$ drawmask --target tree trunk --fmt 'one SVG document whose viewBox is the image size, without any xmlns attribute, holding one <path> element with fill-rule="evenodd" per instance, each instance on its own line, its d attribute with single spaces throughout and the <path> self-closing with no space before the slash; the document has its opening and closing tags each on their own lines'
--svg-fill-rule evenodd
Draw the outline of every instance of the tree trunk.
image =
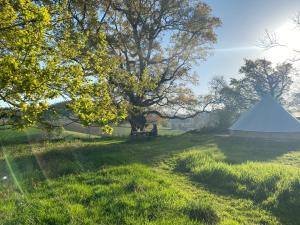
<svg viewBox="0 0 300 225">
<path fill-rule="evenodd" d="M 140 112 L 131 112 L 129 115 L 129 122 L 131 126 L 131 131 L 130 135 L 132 135 L 139 130 L 140 131 L 144 131 L 144 129 L 146 125 L 146 119 L 144 115 Z"/>
<path fill-rule="evenodd" d="M 133 122 L 130 118 L 129 120 L 130 126 L 131 126 L 131 130 L 130 134 L 131 136 L 134 135 L 135 132 L 137 132 L 137 128 L 134 122 L 134 120 Z"/>
</svg>

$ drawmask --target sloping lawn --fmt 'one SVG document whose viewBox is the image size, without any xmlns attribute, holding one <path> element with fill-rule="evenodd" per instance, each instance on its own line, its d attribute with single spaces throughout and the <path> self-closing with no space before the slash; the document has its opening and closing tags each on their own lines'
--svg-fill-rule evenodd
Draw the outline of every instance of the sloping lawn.
<svg viewBox="0 0 300 225">
<path fill-rule="evenodd" d="M 0 131 L 0 139 L 2 143 L 2 150 L 0 156 L 0 224 L 199 224 L 219 224 L 226 225 L 249 224 L 273 224 L 296 225 L 300 224 L 300 176 L 299 172 L 300 158 L 300 142 L 280 142 L 222 137 L 189 133 L 175 136 L 163 136 L 155 138 L 88 138 L 79 133 L 73 133 L 73 138 L 63 141 L 51 142 L 31 141 L 38 132 L 25 132 L 17 131 Z M 9 136 L 18 140 L 15 144 Z"/>
</svg>

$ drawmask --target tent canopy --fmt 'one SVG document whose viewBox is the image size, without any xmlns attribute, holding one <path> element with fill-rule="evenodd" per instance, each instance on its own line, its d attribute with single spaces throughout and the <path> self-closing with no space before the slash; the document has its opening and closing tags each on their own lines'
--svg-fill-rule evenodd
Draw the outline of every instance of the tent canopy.
<svg viewBox="0 0 300 225">
<path fill-rule="evenodd" d="M 261 101 L 256 104 L 252 109 L 245 113 L 241 115 L 241 116 L 229 129 L 232 131 L 261 132 L 280 133 L 293 133 L 300 132 L 300 122 L 284 109 L 274 98 L 268 95 L 261 99 Z"/>
</svg>

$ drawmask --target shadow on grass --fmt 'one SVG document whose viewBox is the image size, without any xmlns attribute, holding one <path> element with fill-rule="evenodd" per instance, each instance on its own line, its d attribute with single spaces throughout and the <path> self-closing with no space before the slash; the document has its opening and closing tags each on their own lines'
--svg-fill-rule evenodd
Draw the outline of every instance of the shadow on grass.
<svg viewBox="0 0 300 225">
<path fill-rule="evenodd" d="M 300 212 L 300 183 L 297 177 L 292 177 L 293 172 L 287 173 L 288 168 L 282 167 L 278 161 L 279 164 L 272 164 L 264 163 L 273 161 L 290 152 L 300 151 L 300 141 L 291 141 L 269 140 L 245 138 L 227 137 L 214 137 L 213 143 L 217 144 L 217 149 L 221 151 L 225 157 L 225 162 L 220 162 L 216 161 L 203 166 L 197 173 L 197 166 L 192 168 L 186 167 L 178 167 L 184 172 L 188 172 L 187 174 L 193 181 L 198 183 L 205 187 L 210 191 L 216 194 L 238 199 L 249 199 L 259 206 L 263 206 L 271 212 L 280 220 L 282 224 L 289 225 L 296 225 L 300 224 L 300 217 L 298 212 Z M 192 162 L 189 158 L 183 161 L 188 165 Z M 262 162 L 256 164 L 246 163 L 247 161 Z M 290 170 L 296 171 L 297 167 L 294 168 Z M 197 165 L 201 166 L 201 160 Z M 231 165 L 234 164 L 244 164 L 245 165 Z M 278 165 L 278 169 L 274 168 Z M 197 161 L 197 156 L 194 157 Z"/>
<path fill-rule="evenodd" d="M 0 160 L 0 177 L 5 176 L 13 172 L 18 179 L 25 184 L 28 183 L 29 187 L 34 183 L 49 178 L 57 178 L 64 175 L 80 173 L 87 171 L 94 171 L 104 166 L 113 165 L 124 165 L 134 163 L 138 163 L 152 165 L 162 160 L 171 154 L 201 144 L 210 143 L 213 139 L 208 136 L 198 136 L 187 134 L 176 136 L 166 136 L 154 138 L 141 138 L 135 139 L 115 138 L 113 139 L 107 138 L 100 141 L 96 140 L 84 139 L 79 142 L 70 142 L 62 143 L 56 148 L 54 143 L 51 147 L 50 151 L 35 154 L 30 154 L 9 158 L 9 153 L 7 160 Z M 8 163 L 12 170 L 9 171 Z"/>
<path fill-rule="evenodd" d="M 229 137 L 215 137 L 215 142 L 220 150 L 225 156 L 227 162 L 235 164 L 239 164 L 248 161 L 253 161 L 262 162 L 271 161 L 283 155 L 292 151 L 300 151 L 300 141 L 294 141 L 270 140 L 254 138 L 245 138 L 233 137 L 227 136 Z"/>
<path fill-rule="evenodd" d="M 298 151 L 300 148 L 300 142 L 284 142 L 228 137 L 215 137 L 206 135 L 185 134 L 177 136 L 168 136 L 153 138 L 143 138 L 133 139 L 119 138 L 91 139 L 81 139 L 77 142 L 62 142 L 56 146 L 53 142 L 50 151 L 44 152 L 34 155 L 33 154 L 25 155 L 0 161 L 0 177 L 7 175 L 11 177 L 10 173 L 13 172 L 24 189 L 29 191 L 37 182 L 51 178 L 57 178 L 65 175 L 81 173 L 88 171 L 95 171 L 102 167 L 111 165 L 115 166 L 136 163 L 153 165 L 165 159 L 172 154 L 179 152 L 192 147 L 210 145 L 215 145 L 224 153 L 227 162 L 240 164 L 247 161 L 270 161 L 290 151 Z M 223 168 L 219 168 L 214 174 L 202 174 L 202 177 L 193 177 L 199 182 L 204 184 L 210 191 L 224 195 L 229 195 L 235 198 L 239 198 L 244 196 L 234 193 L 238 179 L 230 173 L 223 173 Z M 290 210 L 283 207 L 274 212 L 284 224 L 296 224 L 289 221 L 290 213 L 282 213 Z M 8 164 L 10 165 L 12 171 L 9 171 Z M 298 219 L 296 213 L 294 218 Z M 223 179 L 215 179 L 220 177 Z"/>
<path fill-rule="evenodd" d="M 43 136 L 40 131 L 40 130 L 34 128 L 30 128 L 25 131 L 23 131 L 12 129 L 0 129 L 0 143 L 1 147 L 6 146 L 11 146 L 21 144 L 28 144 L 33 142 L 37 142 L 42 140 L 42 136 Z"/>
<path fill-rule="evenodd" d="M 275 192 L 276 186 L 280 186 L 284 183 L 275 175 L 265 180 L 260 184 L 242 179 L 234 173 L 229 171 L 224 168 L 220 167 L 212 170 L 205 170 L 198 174 L 188 174 L 193 182 L 199 183 L 208 190 L 213 193 L 235 199 L 248 199 L 253 201 L 256 205 L 270 211 L 283 225 L 296 225 L 300 224 L 300 183 L 298 179 L 285 180 L 289 185 Z M 230 166 L 228 166 L 229 170 L 230 170 Z"/>
</svg>

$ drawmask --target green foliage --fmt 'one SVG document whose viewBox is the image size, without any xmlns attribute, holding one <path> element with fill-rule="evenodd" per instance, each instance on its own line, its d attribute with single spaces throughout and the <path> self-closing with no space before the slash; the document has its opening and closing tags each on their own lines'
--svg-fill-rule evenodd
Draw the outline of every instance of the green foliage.
<svg viewBox="0 0 300 225">
<path fill-rule="evenodd" d="M 164 0 L 159 2 L 152 0 L 141 3 L 134 1 L 105 1 L 100 5 L 103 12 L 107 8 L 107 13 L 104 19 L 107 32 L 107 39 L 112 49 L 114 54 L 120 57 L 120 65 L 127 72 L 122 76 L 116 77 L 112 77 L 112 83 L 116 85 L 121 91 L 121 95 L 125 98 L 129 105 L 129 119 L 133 128 L 143 128 L 145 124 L 140 125 L 141 117 L 152 114 L 167 117 L 178 116 L 180 109 L 188 114 L 194 114 L 198 105 L 198 101 L 188 84 L 196 84 L 196 79 L 192 74 L 190 70 L 192 62 L 203 60 L 207 56 L 207 51 L 216 40 L 216 36 L 214 31 L 221 23 L 219 18 L 212 16 L 210 7 L 206 4 L 199 0 L 194 1 L 180 0 Z M 168 44 L 163 44 L 162 39 L 167 39 Z M 81 3 L 81 8 L 85 5 Z"/>
<path fill-rule="evenodd" d="M 20 150 L 28 149 L 23 147 L 26 146 L 26 144 L 29 149 L 31 144 L 32 145 L 39 143 L 41 144 L 45 142 L 57 141 L 61 140 L 61 142 L 66 141 L 71 141 L 77 139 L 100 139 L 100 136 L 92 135 L 76 132 L 64 130 L 63 128 L 58 128 L 58 130 L 50 130 L 50 134 L 43 129 L 33 128 L 28 128 L 21 130 L 9 129 L 5 128 L 0 130 L 0 142 L 2 146 L 10 146 L 15 148 L 14 154 L 18 152 L 16 149 L 16 145 L 20 145 Z M 0 154 L 1 156 L 1 151 Z"/>
<path fill-rule="evenodd" d="M 293 68 L 292 64 L 288 63 L 283 63 L 276 65 L 273 69 L 272 62 L 268 61 L 265 59 L 258 59 L 256 60 L 245 60 L 245 65 L 240 68 L 240 73 L 244 74 L 245 77 L 239 80 L 232 79 L 231 84 L 236 86 L 240 86 L 244 91 L 244 93 L 248 91 L 252 91 L 258 96 L 263 96 L 268 94 L 275 98 L 280 100 L 283 94 L 289 92 L 289 89 L 292 82 L 291 76 L 293 72 Z"/>
<path fill-rule="evenodd" d="M 211 114 L 211 119 L 216 122 L 210 126 L 217 131 L 222 131 L 227 130 L 230 125 L 237 119 L 240 114 L 252 106 L 252 105 L 257 99 L 252 97 L 253 92 L 243 91 L 249 86 L 243 86 L 243 82 L 240 86 L 236 86 L 232 84 L 228 84 L 224 77 L 214 77 L 210 83 L 210 92 L 207 97 L 213 100 L 210 101 L 212 102 L 211 106 L 214 110 Z"/>
<path fill-rule="evenodd" d="M 46 129 L 44 128 L 46 139 L 61 139 L 63 138 L 64 128 L 61 126 L 57 126 L 59 127 L 55 127 L 53 128 L 51 127 L 47 129 L 46 127 Z"/>
<path fill-rule="evenodd" d="M 48 10 L 44 7 L 39 7 L 31 1 L 22 0 L 13 4 L 7 0 L 1 0 L 0 25 L 0 37 L 1 41 L 0 48 L 0 80 L 1 86 L 0 99 L 22 112 L 21 121 L 17 121 L 18 126 L 23 126 L 33 123 L 41 112 L 47 108 L 46 100 L 58 95 L 56 90 L 49 88 L 49 80 L 56 79 L 52 74 L 47 73 L 47 71 L 41 64 L 45 58 L 44 56 L 45 52 L 44 47 L 46 43 L 45 33 L 50 30 L 51 20 Z"/>
<path fill-rule="evenodd" d="M 106 38 L 103 33 L 97 33 L 90 31 L 75 31 L 71 24 L 65 24 L 64 31 L 62 31 L 63 41 L 58 41 L 59 50 L 55 52 L 55 59 L 60 65 L 55 69 L 64 79 L 62 85 L 64 92 L 63 94 L 69 98 L 67 107 L 73 111 L 86 126 L 96 122 L 102 127 L 104 132 L 111 133 L 112 129 L 108 125 L 109 122 L 116 122 L 120 119 L 125 119 L 126 115 L 126 106 L 121 102 L 115 105 L 110 86 L 108 81 L 111 74 L 118 76 L 115 72 L 122 74 L 117 68 L 118 61 L 108 55 Z M 98 43 L 94 46 L 90 47 L 90 42 L 95 39 Z M 71 16 L 67 14 L 66 17 Z"/>
<path fill-rule="evenodd" d="M 99 31 L 79 30 L 75 27 L 67 8 L 67 1 L 50 5 L 45 5 L 23 0 L 13 3 L 7 0 L 1 0 L 0 25 L 0 37 L 1 41 L 0 48 L 0 81 L 1 85 L 0 100 L 10 106 L 11 110 L 5 117 L 12 126 L 23 128 L 32 125 L 37 121 L 42 122 L 41 113 L 48 109 L 48 101 L 63 98 L 68 101 L 68 106 L 86 125 L 96 122 L 102 127 L 104 131 L 110 133 L 112 129 L 108 126 L 108 122 L 115 122 L 126 117 L 126 106 L 121 102 L 115 104 L 112 94 L 112 90 L 108 81 L 109 76 L 120 73 L 117 59 L 109 56 L 105 34 Z M 91 39 L 97 44 L 90 47 Z"/>
</svg>

